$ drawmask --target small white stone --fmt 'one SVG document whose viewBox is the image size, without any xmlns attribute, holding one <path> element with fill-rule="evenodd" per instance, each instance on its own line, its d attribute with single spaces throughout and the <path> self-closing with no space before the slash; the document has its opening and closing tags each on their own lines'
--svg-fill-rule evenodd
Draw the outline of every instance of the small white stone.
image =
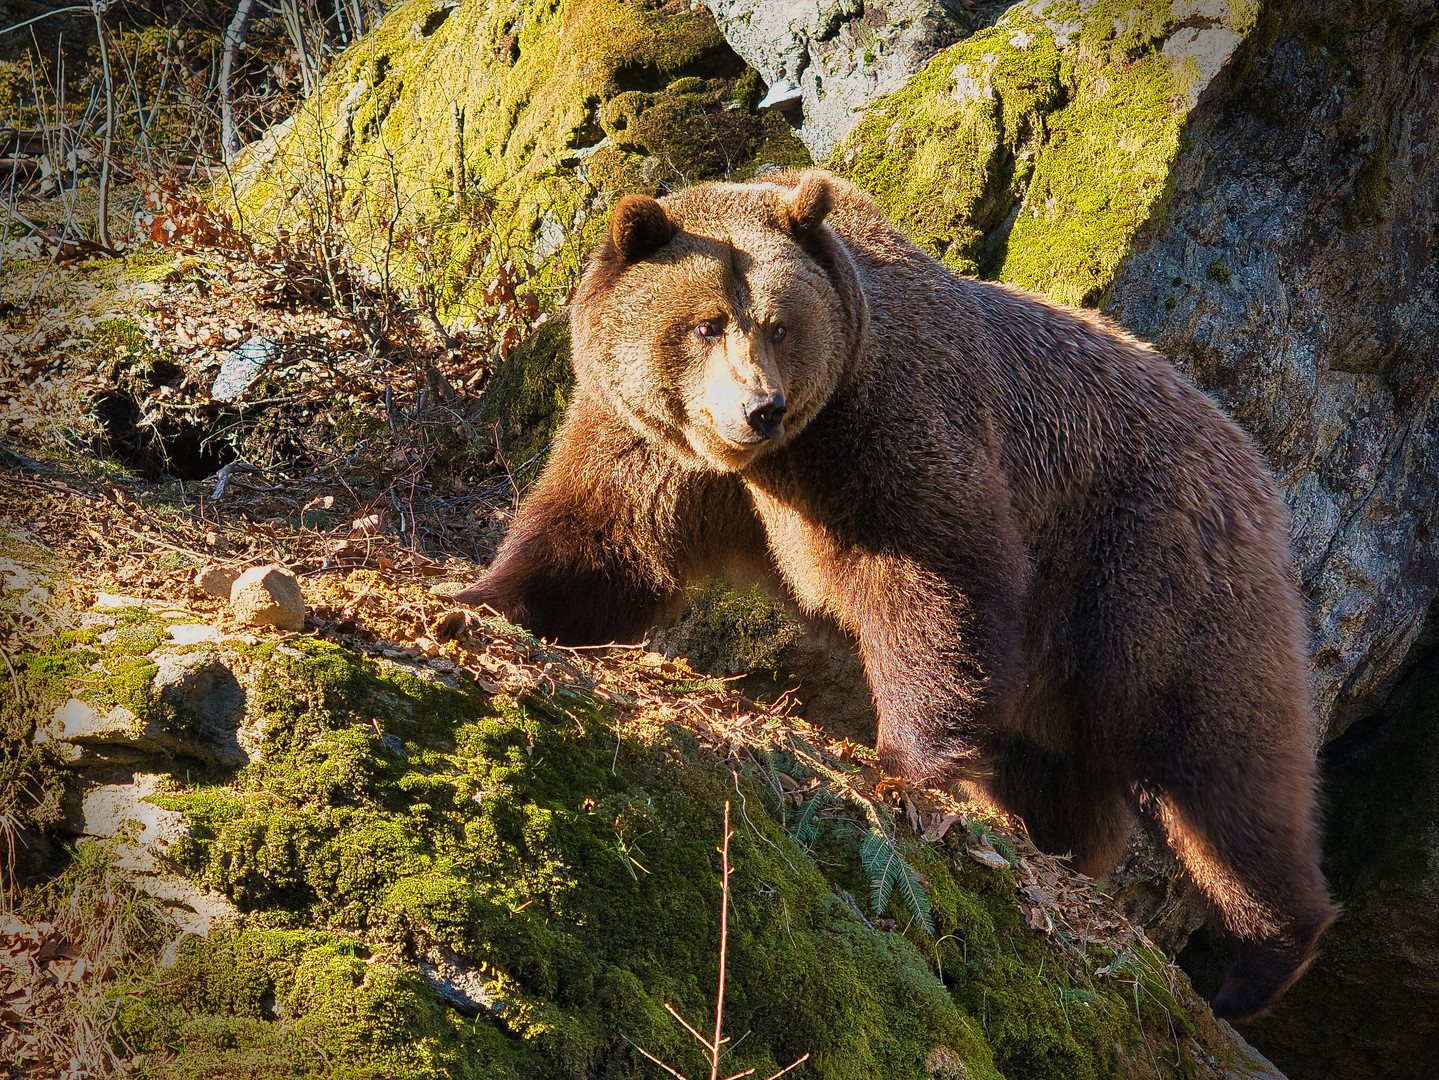
<svg viewBox="0 0 1439 1080">
<path fill-rule="evenodd" d="M 170 625 L 165 629 L 175 643 L 183 646 L 213 643 L 218 643 L 220 639 L 218 631 L 213 627 L 205 624 L 189 623 Z"/>
</svg>

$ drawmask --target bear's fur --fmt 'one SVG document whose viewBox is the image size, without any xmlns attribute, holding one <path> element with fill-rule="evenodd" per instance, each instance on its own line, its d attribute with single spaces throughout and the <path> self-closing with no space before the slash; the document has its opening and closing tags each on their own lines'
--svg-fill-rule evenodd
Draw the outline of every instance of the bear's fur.
<svg viewBox="0 0 1439 1080">
<path fill-rule="evenodd" d="M 864 193 L 819 171 L 742 184 L 706 184 L 662 199 L 624 198 L 575 298 L 572 320 L 578 390 L 549 463 L 486 575 L 458 601 L 492 607 L 546 637 L 573 644 L 635 640 L 676 604 L 688 582 L 740 562 L 776 572 L 805 608 L 829 615 L 857 638 L 877 707 L 880 766 L 915 783 L 973 780 L 1025 822 L 1035 842 L 1098 877 L 1116 862 L 1141 806 L 1151 813 L 1237 943 L 1236 958 L 1214 1003 L 1215 1013 L 1240 1018 L 1264 1009 L 1300 974 L 1334 912 L 1321 871 L 1315 819 L 1315 731 L 1306 675 L 1302 610 L 1289 564 L 1285 507 L 1251 439 L 1162 357 L 1092 313 L 1058 307 L 1019 290 L 951 275 L 890 226 Z"/>
</svg>

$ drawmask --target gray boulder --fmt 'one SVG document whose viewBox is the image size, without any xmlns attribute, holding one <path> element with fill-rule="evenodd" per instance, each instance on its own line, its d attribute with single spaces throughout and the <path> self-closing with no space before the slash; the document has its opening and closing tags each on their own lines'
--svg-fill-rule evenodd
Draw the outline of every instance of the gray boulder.
<svg viewBox="0 0 1439 1080">
<path fill-rule="evenodd" d="M 858 121 L 861 110 L 880 95 L 897 89 L 938 51 L 970 33 L 970 22 L 965 5 L 956 0 L 792 0 L 776 3 L 764 0 L 705 0 L 717 24 L 734 50 L 762 75 L 771 88 L 766 103 L 776 107 L 791 107 L 797 100 L 803 117 L 797 132 L 817 160 L 830 155 Z"/>
<path fill-rule="evenodd" d="M 1291 513 L 1297 570 L 1310 608 L 1313 676 L 1322 729 L 1329 878 L 1346 912 L 1326 936 L 1317 963 L 1269 1016 L 1241 1029 L 1296 1080 L 1428 1077 L 1439 1057 L 1439 1025 L 1433 1005 L 1439 990 L 1439 790 L 1434 765 L 1439 726 L 1432 677 L 1439 578 L 1439 169 L 1432 147 L 1439 132 L 1439 63 L 1433 47 L 1434 7 L 1428 0 L 1403 0 L 1379 10 L 1332 0 L 1308 0 L 1269 11 L 1255 38 L 1199 102 L 1174 169 L 1166 214 L 1123 267 L 1109 294 L 1109 313 L 1165 351 L 1255 435 L 1280 476 Z M 1115 884 L 1135 915 L 1163 926 L 1168 944 L 1181 943 L 1204 912 L 1159 872 L 1146 878 L 1137 856 Z M 1227 947 L 1198 939 L 1185 956 L 1201 985 L 1223 960 Z"/>
<path fill-rule="evenodd" d="M 1156 343 L 1256 436 L 1281 478 L 1293 518 L 1295 557 L 1311 611 L 1316 695 L 1328 739 L 1379 708 L 1402 670 L 1439 590 L 1439 498 L 1439 260 L 1439 164 L 1430 148 L 1439 126 L 1439 71 L 1415 35 L 1430 4 L 1411 0 L 1394 19 L 1354 17 L 1338 1 L 1304 4 L 1276 49 L 1246 61 L 1242 79 L 1194 113 L 1188 133 L 1192 148 L 1177 160 L 1166 220 L 1155 239 L 1130 260 L 1113 286 L 1110 310 L 1127 328 Z M 1313 48 L 1314 35 L 1327 26 L 1344 42 L 1343 55 L 1326 59 Z"/>
<path fill-rule="evenodd" d="M 68 766 L 83 769 L 104 765 L 131 765 L 159 758 L 188 758 L 222 768 L 237 768 L 250 761 L 250 753 L 240 743 L 240 727 L 245 714 L 246 694 L 225 656 L 213 651 L 159 653 L 151 657 L 156 665 L 146 690 L 144 706 L 96 704 L 74 696 L 58 708 L 50 720 L 37 731 L 34 741 L 56 744 Z"/>
</svg>

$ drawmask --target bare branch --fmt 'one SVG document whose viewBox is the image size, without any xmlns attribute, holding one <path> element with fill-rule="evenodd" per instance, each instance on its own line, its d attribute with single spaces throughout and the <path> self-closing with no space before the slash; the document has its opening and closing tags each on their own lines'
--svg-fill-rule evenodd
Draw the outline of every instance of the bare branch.
<svg viewBox="0 0 1439 1080">
<path fill-rule="evenodd" d="M 663 1007 L 707 1050 L 713 1053 L 713 1047 L 710 1042 L 703 1037 L 689 1022 L 684 1019 L 670 1003 L 666 1002 Z"/>
</svg>

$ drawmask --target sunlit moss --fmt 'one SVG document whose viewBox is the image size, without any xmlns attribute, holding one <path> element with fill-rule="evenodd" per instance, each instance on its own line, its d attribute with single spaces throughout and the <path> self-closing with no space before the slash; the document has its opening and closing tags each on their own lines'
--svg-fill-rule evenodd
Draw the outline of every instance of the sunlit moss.
<svg viewBox="0 0 1439 1080">
<path fill-rule="evenodd" d="M 956 271 L 1011 281 L 1071 304 L 1098 304 L 1143 227 L 1162 219 L 1186 113 L 1183 80 L 1194 77 L 1159 54 L 1174 21 L 1168 4 L 1105 4 L 1052 4 L 1045 13 L 1078 26 L 1070 42 L 1057 43 L 1046 25 L 1028 16 L 1013 17 L 944 51 L 901 89 L 877 102 L 830 163 L 876 195 L 886 214 L 928 252 Z M 1251 25 L 1255 14 L 1246 6 L 1234 18 Z"/>
<path fill-rule="evenodd" d="M 379 26 L 338 60 L 324 86 L 284 133 L 255 148 L 234 173 L 239 200 L 226 185 L 217 200 L 251 232 L 301 228 L 340 235 L 357 261 L 402 287 L 426 289 L 444 318 L 482 311 L 487 278 L 504 262 L 542 264 L 533 285 L 549 305 L 569 288 L 617 193 L 654 192 L 704 179 L 809 159 L 782 119 L 753 110 L 754 82 L 702 7 L 663 8 L 636 0 L 512 0 L 506 3 L 467 2 L 452 8 L 426 0 L 410 0 L 389 12 Z M 456 191 L 457 164 L 465 191 Z"/>
<path fill-rule="evenodd" d="M 1121 1055 L 1186 1024 L 1183 1004 L 1143 988 L 1158 1004 L 1134 1010 L 1136 979 L 1094 976 L 1095 966 L 1028 928 L 1013 898 L 1013 880 L 968 861 L 959 829 L 938 846 L 901 836 L 901 851 L 927 880 L 937 937 L 902 922 L 895 933 L 875 923 L 856 843 L 870 826 L 836 800 L 808 851 L 786 834 L 772 788 L 747 769 L 738 776 L 679 729 L 665 723 L 616 725 L 607 708 L 579 693 L 564 708 L 537 692 L 515 699 L 373 661 L 333 645 L 309 643 L 296 654 L 258 647 L 248 657 L 261 667 L 249 707 L 265 733 L 265 757 L 225 784 L 192 785 L 155 799 L 192 820 L 196 833 L 170 853 L 197 882 L 231 897 L 244 916 L 242 926 L 189 944 L 143 1008 L 131 1009 L 124 1032 L 134 1046 L 179 1050 L 163 1075 L 379 1077 L 649 1077 L 630 1039 L 685 1069 L 700 1067 L 695 1047 L 662 1010 L 665 1001 L 700 1019 L 710 1009 L 718 955 L 718 809 L 727 797 L 736 804 L 726 1010 L 731 1031 L 750 1033 L 733 1059 L 766 1075 L 808 1050 L 807 1076 L 851 1080 L 878 1077 L 968 1076 L 1098 1077 L 1125 1074 Z M 481 973 L 486 1001 L 472 1018 L 446 1007 L 415 966 L 437 948 Z M 1136 971 L 1156 961 L 1136 953 Z"/>
</svg>

